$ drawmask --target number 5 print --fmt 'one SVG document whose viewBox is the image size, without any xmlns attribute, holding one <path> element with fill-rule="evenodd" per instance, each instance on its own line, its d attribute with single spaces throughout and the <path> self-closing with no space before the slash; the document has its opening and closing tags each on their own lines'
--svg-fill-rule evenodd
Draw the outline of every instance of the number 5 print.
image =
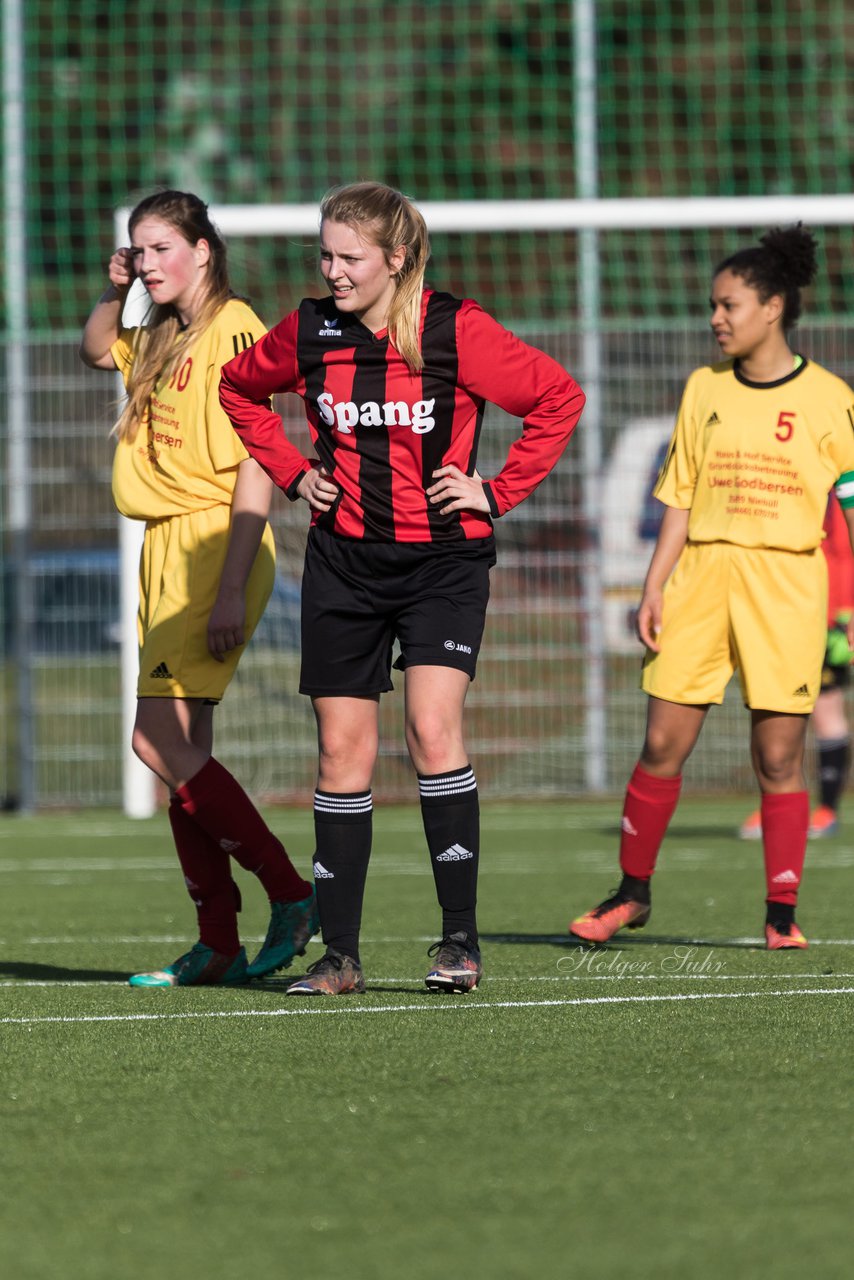
<svg viewBox="0 0 854 1280">
<path fill-rule="evenodd" d="M 792 420 L 795 416 L 795 412 L 780 412 L 775 432 L 776 439 L 781 442 L 788 442 L 793 435 L 794 425 Z"/>
</svg>

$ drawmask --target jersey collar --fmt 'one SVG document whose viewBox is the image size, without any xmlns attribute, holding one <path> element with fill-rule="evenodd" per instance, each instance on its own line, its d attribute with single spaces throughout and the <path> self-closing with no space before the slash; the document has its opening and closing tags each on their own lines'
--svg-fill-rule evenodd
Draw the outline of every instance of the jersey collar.
<svg viewBox="0 0 854 1280">
<path fill-rule="evenodd" d="M 777 380 L 770 382 L 757 382 L 749 379 L 741 372 L 737 358 L 733 363 L 733 372 L 738 382 L 753 389 L 761 390 L 777 388 L 800 376 L 810 363 L 806 357 L 801 356 L 802 363 L 788 374 Z"/>
</svg>

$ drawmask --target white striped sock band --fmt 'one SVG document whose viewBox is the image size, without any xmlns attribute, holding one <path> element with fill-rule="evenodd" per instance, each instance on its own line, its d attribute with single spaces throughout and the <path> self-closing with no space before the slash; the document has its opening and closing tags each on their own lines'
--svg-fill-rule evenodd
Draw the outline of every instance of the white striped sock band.
<svg viewBox="0 0 854 1280">
<path fill-rule="evenodd" d="M 314 808 L 316 812 L 340 816 L 347 816 L 369 814 L 372 810 L 372 792 L 352 794 L 335 794 L 316 791 L 314 799 Z"/>
<path fill-rule="evenodd" d="M 471 766 L 455 772 L 431 776 L 419 776 L 419 792 L 421 798 L 439 798 L 445 796 L 453 796 L 477 790 L 476 778 Z"/>
</svg>

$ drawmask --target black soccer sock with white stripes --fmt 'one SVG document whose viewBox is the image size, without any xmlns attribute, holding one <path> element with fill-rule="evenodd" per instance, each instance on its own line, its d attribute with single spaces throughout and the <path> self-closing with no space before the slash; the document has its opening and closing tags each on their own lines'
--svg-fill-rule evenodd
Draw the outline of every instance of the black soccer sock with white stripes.
<svg viewBox="0 0 854 1280">
<path fill-rule="evenodd" d="M 434 775 L 418 775 L 422 817 L 430 854 L 437 894 L 443 917 L 443 936 L 460 931 L 465 932 L 473 941 L 477 942 L 476 905 L 479 850 L 479 803 L 476 779 L 472 768 L 468 765 L 463 768 Z"/>
<path fill-rule="evenodd" d="M 315 794 L 314 807 L 316 846 L 313 863 L 315 884 L 323 941 L 327 945 L 359 962 L 359 938 L 364 890 L 372 842 L 372 791 L 343 794 L 330 793 L 318 790 Z"/>
</svg>

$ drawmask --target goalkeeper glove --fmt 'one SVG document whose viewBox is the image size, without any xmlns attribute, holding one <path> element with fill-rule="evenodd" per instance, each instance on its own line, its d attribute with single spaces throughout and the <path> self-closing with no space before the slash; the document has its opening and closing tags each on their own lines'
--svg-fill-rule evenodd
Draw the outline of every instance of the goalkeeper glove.
<svg viewBox="0 0 854 1280">
<path fill-rule="evenodd" d="M 852 659 L 852 652 L 848 643 L 847 629 L 851 614 L 841 612 L 836 614 L 833 623 L 828 630 L 827 641 L 826 660 L 829 666 L 845 666 L 850 664 Z"/>
</svg>

